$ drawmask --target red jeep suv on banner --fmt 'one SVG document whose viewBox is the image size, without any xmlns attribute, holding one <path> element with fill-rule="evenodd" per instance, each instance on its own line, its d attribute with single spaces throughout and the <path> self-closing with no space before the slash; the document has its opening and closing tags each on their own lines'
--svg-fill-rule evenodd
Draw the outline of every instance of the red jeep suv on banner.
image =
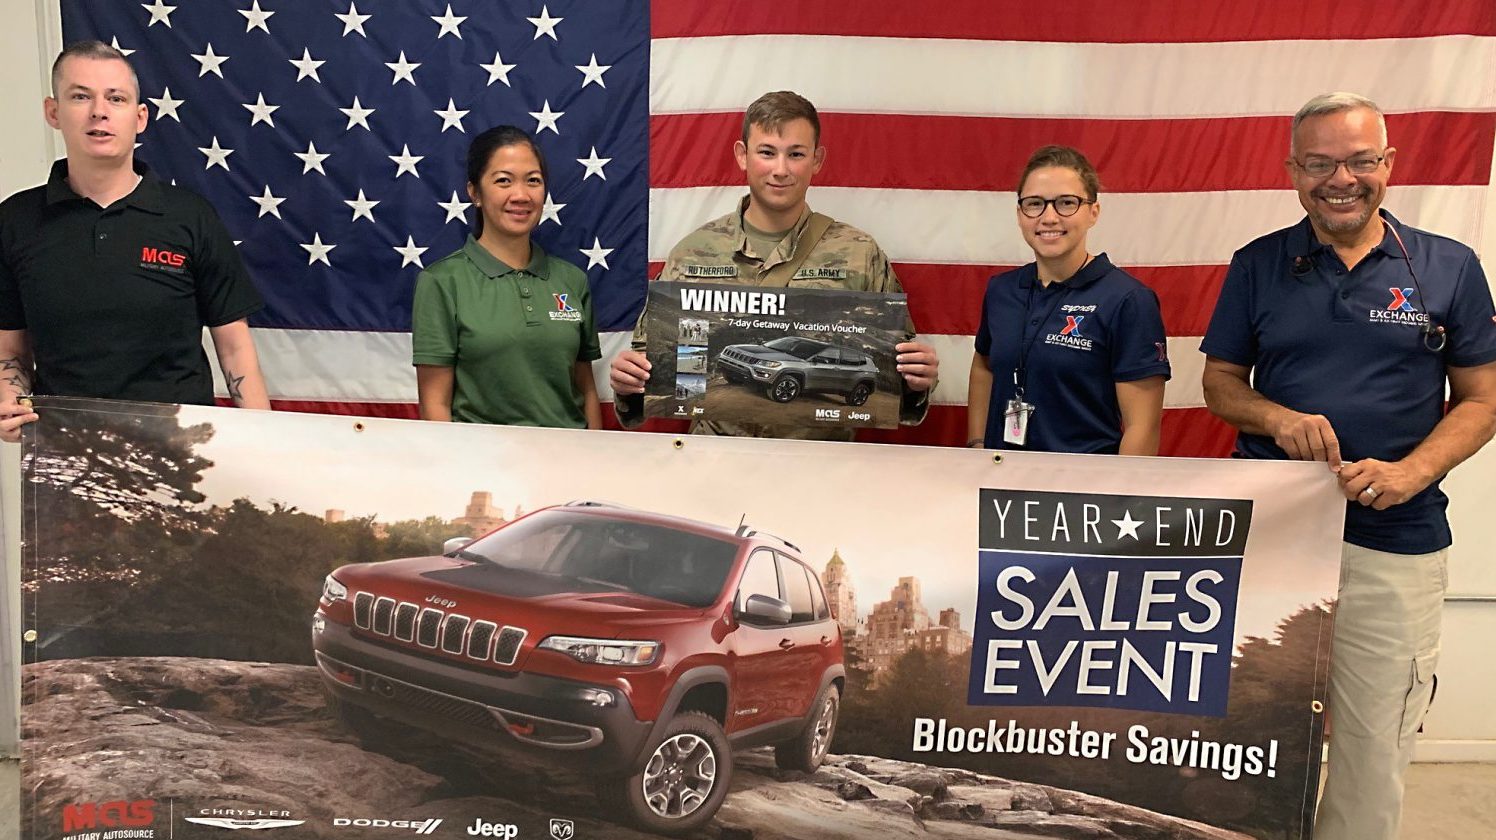
<svg viewBox="0 0 1496 840">
<path fill-rule="evenodd" d="M 378 736 L 377 715 L 421 726 L 465 742 L 516 749 L 598 777 L 601 801 L 652 832 L 686 832 L 709 822 L 727 794 L 734 751 L 773 743 L 779 766 L 811 771 L 820 766 L 834 733 L 844 679 L 842 638 L 817 578 L 791 543 L 743 526 L 734 531 L 696 521 L 583 501 L 536 511 L 446 555 L 342 566 L 327 577 L 313 625 L 312 643 L 333 712 L 362 735 Z"/>
</svg>

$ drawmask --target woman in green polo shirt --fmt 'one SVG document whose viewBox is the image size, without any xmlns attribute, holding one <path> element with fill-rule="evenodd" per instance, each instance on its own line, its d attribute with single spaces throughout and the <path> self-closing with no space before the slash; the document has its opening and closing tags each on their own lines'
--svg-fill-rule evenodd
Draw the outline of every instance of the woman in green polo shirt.
<svg viewBox="0 0 1496 840">
<path fill-rule="evenodd" d="M 546 192 L 547 168 L 539 148 L 522 129 L 501 125 L 474 137 L 467 154 L 468 195 L 478 212 L 474 231 L 462 248 L 419 273 L 413 304 L 413 353 L 422 419 L 571 428 L 601 428 L 601 413 L 590 363 L 601 356 L 586 275 L 577 266 L 544 252 L 530 237 L 540 220 Z"/>
</svg>

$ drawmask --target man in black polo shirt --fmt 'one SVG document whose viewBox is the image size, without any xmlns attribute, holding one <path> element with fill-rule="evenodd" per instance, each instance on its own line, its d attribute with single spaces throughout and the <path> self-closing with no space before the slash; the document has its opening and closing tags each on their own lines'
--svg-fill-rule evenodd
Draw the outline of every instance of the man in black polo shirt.
<svg viewBox="0 0 1496 840">
<path fill-rule="evenodd" d="M 161 182 L 133 158 L 134 142 L 148 120 L 133 70 L 119 51 L 94 40 L 68 46 L 52 66 L 52 95 L 43 103 L 47 122 L 62 133 L 68 157 L 54 165 L 46 185 L 15 194 L 0 205 L 0 440 L 18 440 L 20 426 L 37 416 L 17 400 L 28 393 L 198 404 L 213 403 L 213 381 L 201 340 L 202 327 L 208 327 L 230 395 L 238 407 L 269 409 L 269 402 L 246 318 L 263 305 L 226 230 L 207 201 L 191 192 Z"/>
</svg>

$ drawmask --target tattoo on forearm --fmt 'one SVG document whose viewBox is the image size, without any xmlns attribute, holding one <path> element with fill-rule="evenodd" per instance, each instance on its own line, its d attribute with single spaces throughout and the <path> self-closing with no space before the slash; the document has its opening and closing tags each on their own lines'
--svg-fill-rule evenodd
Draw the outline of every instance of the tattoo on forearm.
<svg viewBox="0 0 1496 840">
<path fill-rule="evenodd" d="M 28 374 L 29 365 L 25 365 L 20 357 L 0 358 L 0 381 L 12 385 L 22 394 L 29 393 L 30 387 L 30 378 Z"/>
<path fill-rule="evenodd" d="M 225 370 L 224 373 L 229 397 L 237 402 L 242 401 L 243 397 L 241 387 L 242 383 L 245 378 L 243 375 L 235 376 L 232 371 Z"/>
</svg>

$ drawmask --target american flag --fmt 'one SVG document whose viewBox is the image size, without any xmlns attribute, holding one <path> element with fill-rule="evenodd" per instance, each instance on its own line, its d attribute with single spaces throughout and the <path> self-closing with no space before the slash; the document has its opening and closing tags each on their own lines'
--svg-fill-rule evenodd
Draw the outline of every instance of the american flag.
<svg viewBox="0 0 1496 840">
<path fill-rule="evenodd" d="M 1387 109 L 1391 143 L 1400 149 L 1386 205 L 1403 221 L 1479 246 L 1490 202 L 1496 111 L 1496 3 L 1452 0 L 1432 8 L 1403 2 L 1203 4 L 1178 0 L 1124 0 L 1046 8 L 1011 0 L 730 2 L 726 0 L 468 0 L 405 2 L 298 0 L 63 1 L 64 39 L 97 38 L 131 51 L 153 119 L 138 152 L 159 174 L 209 196 L 224 217 L 270 306 L 252 321 L 267 378 L 278 407 L 413 417 L 416 387 L 409 359 L 409 304 L 417 268 L 457 248 L 465 232 L 462 154 L 475 132 L 506 121 L 536 133 L 550 162 L 552 211 L 535 234 L 545 248 L 588 269 L 607 358 L 624 345 L 646 285 L 675 241 L 702 222 L 727 211 L 745 190 L 730 153 L 744 106 L 768 89 L 799 90 L 821 109 L 828 160 L 809 196 L 813 207 L 871 232 L 893 259 L 921 333 L 941 351 L 942 376 L 930 417 L 921 428 L 866 434 L 869 439 L 948 444 L 963 441 L 966 375 L 986 277 L 1032 259 L 1012 218 L 1014 180 L 1031 150 L 1052 141 L 1082 148 L 1101 170 L 1103 212 L 1090 243 L 1159 291 L 1175 370 L 1166 397 L 1163 454 L 1220 455 L 1233 436 L 1203 408 L 1198 344 L 1233 250 L 1302 216 L 1283 170 L 1289 115 L 1312 95 L 1335 89 L 1367 94 Z"/>
</svg>

